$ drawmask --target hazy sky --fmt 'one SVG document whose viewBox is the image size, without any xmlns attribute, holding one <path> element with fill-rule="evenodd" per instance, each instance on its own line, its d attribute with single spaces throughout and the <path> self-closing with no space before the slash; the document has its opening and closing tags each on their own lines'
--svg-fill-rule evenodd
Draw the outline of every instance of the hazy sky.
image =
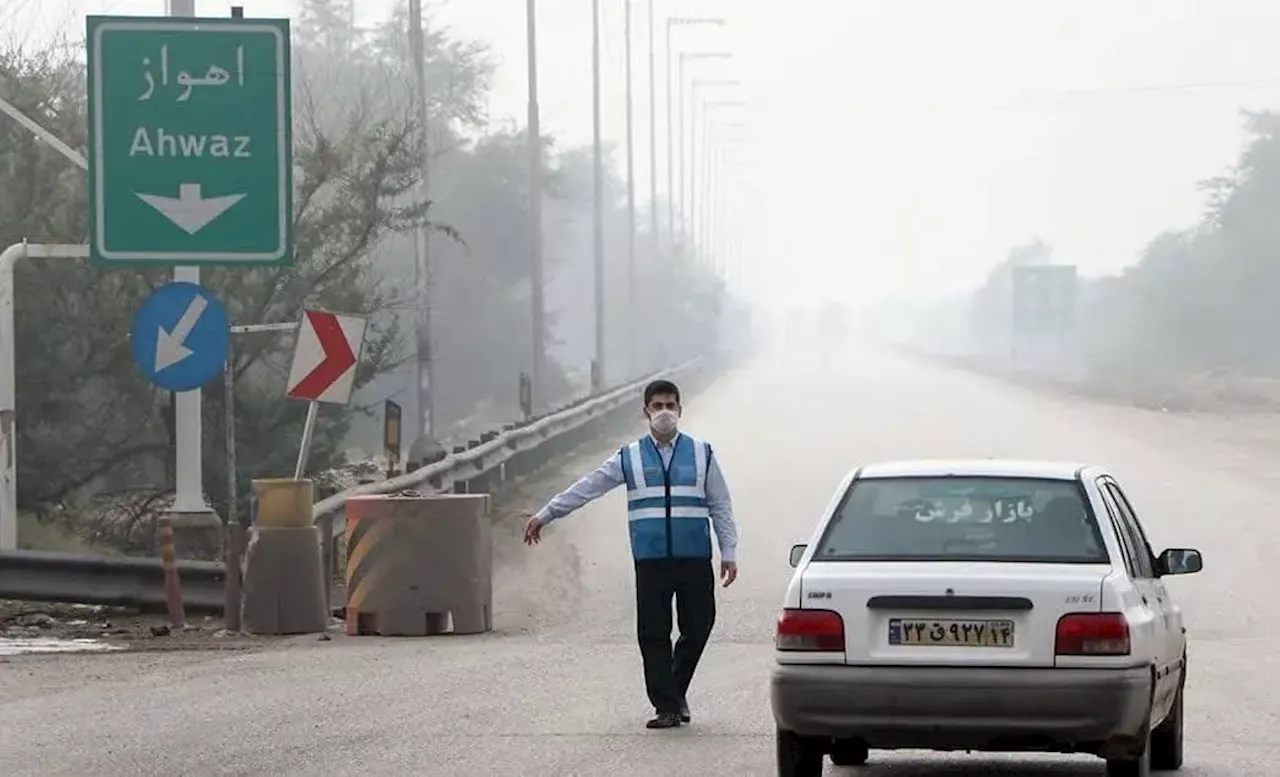
<svg viewBox="0 0 1280 777">
<path fill-rule="evenodd" d="M 1274 31 L 1280 28 L 1280 2 L 1271 0 L 715 0 L 656 0 L 659 23 L 659 87 L 663 81 L 661 41 L 666 13 L 728 16 L 729 27 L 678 34 L 680 49 L 733 49 L 732 63 L 697 62 L 696 78 L 738 78 L 749 107 L 738 112 L 751 135 L 738 154 L 745 164 L 731 198 L 746 241 L 751 288 L 786 300 L 816 297 L 857 300 L 883 293 L 934 292 L 966 286 L 1017 243 L 1038 235 L 1054 245 L 1059 257 L 1094 275 L 1130 263 L 1145 243 L 1163 229 L 1192 225 L 1204 206 L 1195 182 L 1226 171 L 1244 142 L 1238 110 L 1280 107 L 1280 58 L 1275 55 Z M 570 143 L 591 141 L 590 0 L 540 0 L 540 85 L 544 127 Z M 525 89 L 524 0 L 427 0 L 457 35 L 488 40 L 501 62 L 491 115 L 524 122 Z M 85 13 L 162 14 L 164 0 L 6 0 L 0 14 L 5 34 L 50 35 L 57 23 L 82 27 Z M 603 0 L 604 132 L 620 145 L 624 133 L 623 0 Z M 648 193 L 646 1 L 633 2 L 636 28 L 636 170 L 641 197 Z M 296 10 L 292 0 L 242 0 L 249 16 L 289 16 Z M 358 0 L 361 23 L 378 22 L 397 0 Z M 200 15 L 226 16 L 230 1 L 196 0 Z M 665 189 L 665 133 L 659 124 L 660 188 Z M 716 112 L 727 123 L 732 108 Z"/>
</svg>

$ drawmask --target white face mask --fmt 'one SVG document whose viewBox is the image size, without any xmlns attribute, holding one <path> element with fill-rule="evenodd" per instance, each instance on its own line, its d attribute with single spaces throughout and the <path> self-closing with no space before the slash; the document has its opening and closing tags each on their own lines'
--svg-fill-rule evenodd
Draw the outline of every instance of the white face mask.
<svg viewBox="0 0 1280 777">
<path fill-rule="evenodd" d="M 678 423 L 678 416 L 676 412 L 671 410 L 661 410 L 650 415 L 650 426 L 653 432 L 661 436 L 666 436 L 671 435 L 676 431 Z"/>
</svg>

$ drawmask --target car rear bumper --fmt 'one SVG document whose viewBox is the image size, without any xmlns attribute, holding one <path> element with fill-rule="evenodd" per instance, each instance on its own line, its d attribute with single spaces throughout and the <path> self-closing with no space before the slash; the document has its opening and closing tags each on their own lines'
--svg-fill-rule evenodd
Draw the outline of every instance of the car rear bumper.
<svg viewBox="0 0 1280 777">
<path fill-rule="evenodd" d="M 1150 708 L 1151 676 L 1149 668 L 1107 669 L 912 667 L 863 667 L 839 665 L 779 665 L 773 673 L 770 696 L 777 727 L 803 735 L 865 739 L 871 747 L 972 750 L 1103 751 L 1125 747 L 1145 727 Z"/>
</svg>

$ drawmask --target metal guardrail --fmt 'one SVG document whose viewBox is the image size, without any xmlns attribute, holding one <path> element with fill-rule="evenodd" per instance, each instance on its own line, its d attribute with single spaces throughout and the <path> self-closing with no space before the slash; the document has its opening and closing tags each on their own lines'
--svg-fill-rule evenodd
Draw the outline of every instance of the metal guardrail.
<svg viewBox="0 0 1280 777">
<path fill-rule="evenodd" d="M 534 472 L 545 463 L 587 439 L 576 433 L 592 431 L 590 424 L 630 404 L 638 417 L 637 395 L 650 380 L 685 376 L 703 364 L 703 359 L 695 359 L 539 417 L 490 432 L 440 460 L 398 477 L 356 487 L 321 500 L 312 507 L 314 520 L 333 519 L 335 538 L 345 531 L 345 521 L 335 519 L 343 510 L 349 496 L 392 493 L 404 490 L 477 492 L 490 490 L 496 484 Z M 146 610 L 165 610 L 164 572 L 159 557 L 112 557 L 29 551 L 0 551 L 0 599 L 128 606 Z M 220 613 L 224 610 L 226 573 L 223 562 L 179 561 L 179 573 L 184 601 L 187 611 Z"/>
<path fill-rule="evenodd" d="M 0 599 L 23 600 L 130 607 L 146 611 L 164 612 L 165 607 L 164 572 L 160 558 L 142 557 L 110 557 L 35 551 L 0 551 Z M 220 613 L 224 606 L 225 567 L 221 562 L 179 561 L 178 566 L 185 606 L 188 611 Z"/>
</svg>

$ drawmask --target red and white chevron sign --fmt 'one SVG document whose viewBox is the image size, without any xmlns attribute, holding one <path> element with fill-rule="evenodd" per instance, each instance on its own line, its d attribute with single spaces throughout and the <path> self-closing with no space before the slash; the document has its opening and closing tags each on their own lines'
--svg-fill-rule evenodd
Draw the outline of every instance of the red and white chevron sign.
<svg viewBox="0 0 1280 777">
<path fill-rule="evenodd" d="M 286 393 L 289 398 L 346 405 L 351 395 L 367 322 L 366 318 L 305 309 L 299 328 Z"/>
</svg>

